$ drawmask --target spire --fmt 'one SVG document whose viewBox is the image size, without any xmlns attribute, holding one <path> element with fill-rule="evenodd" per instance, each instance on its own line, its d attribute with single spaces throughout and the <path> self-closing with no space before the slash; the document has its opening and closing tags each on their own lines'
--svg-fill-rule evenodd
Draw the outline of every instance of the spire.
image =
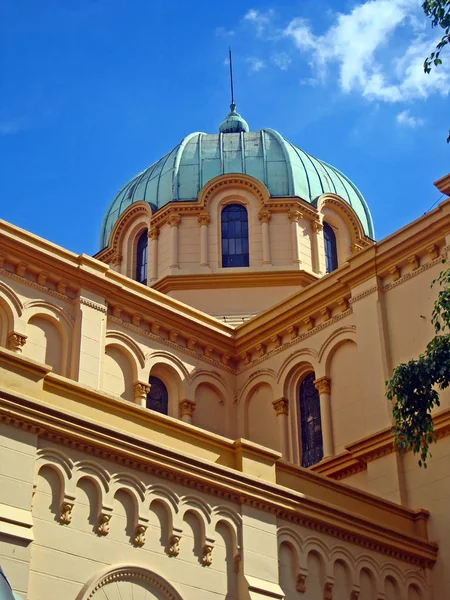
<svg viewBox="0 0 450 600">
<path fill-rule="evenodd" d="M 233 77 L 232 58 L 231 47 L 229 47 L 229 58 L 230 80 L 231 102 L 230 107 L 230 111 L 226 118 L 221 123 L 219 127 L 219 133 L 234 133 L 247 132 L 249 131 L 249 127 L 247 123 L 236 110 L 236 105 L 234 99 L 234 88 Z"/>
</svg>

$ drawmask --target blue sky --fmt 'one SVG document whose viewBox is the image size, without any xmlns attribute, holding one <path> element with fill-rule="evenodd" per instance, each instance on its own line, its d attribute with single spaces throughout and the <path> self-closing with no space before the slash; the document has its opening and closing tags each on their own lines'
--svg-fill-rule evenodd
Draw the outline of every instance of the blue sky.
<svg viewBox="0 0 450 600">
<path fill-rule="evenodd" d="M 444 142 L 450 125 L 450 53 L 443 53 L 444 65 L 430 76 L 423 75 L 421 64 L 437 37 L 421 11 L 421 0 L 374 0 L 355 2 L 332 0 L 288 0 L 275 2 L 158 0 L 3 0 L 0 6 L 0 217 L 76 252 L 96 253 L 102 217 L 111 199 L 127 180 L 162 156 L 191 131 L 215 132 L 228 110 L 229 98 L 226 58 L 228 45 L 232 44 L 237 106 L 253 130 L 271 126 L 299 147 L 342 170 L 358 185 L 372 210 L 378 240 L 426 212 L 440 195 L 431 183 L 450 171 L 450 146 Z"/>
</svg>

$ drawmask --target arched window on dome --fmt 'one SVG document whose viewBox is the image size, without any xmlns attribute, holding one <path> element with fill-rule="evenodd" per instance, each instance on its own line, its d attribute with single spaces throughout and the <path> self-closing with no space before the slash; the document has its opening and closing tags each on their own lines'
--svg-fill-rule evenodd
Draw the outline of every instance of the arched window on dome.
<svg viewBox="0 0 450 600">
<path fill-rule="evenodd" d="M 315 378 L 315 373 L 309 373 L 302 381 L 299 387 L 299 404 L 300 426 L 301 466 L 308 467 L 320 461 L 323 457 L 323 443 L 320 404 L 320 398 L 319 393 L 314 384 Z"/>
<path fill-rule="evenodd" d="M 325 222 L 323 227 L 324 243 L 325 251 L 326 273 L 329 273 L 333 271 L 338 268 L 337 249 L 336 236 L 332 228 L 329 224 Z"/>
<path fill-rule="evenodd" d="M 138 239 L 136 247 L 136 275 L 135 280 L 141 283 L 147 284 L 147 277 L 148 255 L 148 231 L 146 228 L 141 234 Z"/>
<path fill-rule="evenodd" d="M 147 393 L 146 407 L 162 414 L 168 415 L 168 392 L 166 387 L 163 381 L 156 377 L 150 376 L 149 378 L 150 390 L 148 394 Z"/>
<path fill-rule="evenodd" d="M 222 258 L 222 267 L 249 267 L 248 218 L 247 209 L 240 204 L 229 204 L 223 208 L 221 215 Z"/>
</svg>

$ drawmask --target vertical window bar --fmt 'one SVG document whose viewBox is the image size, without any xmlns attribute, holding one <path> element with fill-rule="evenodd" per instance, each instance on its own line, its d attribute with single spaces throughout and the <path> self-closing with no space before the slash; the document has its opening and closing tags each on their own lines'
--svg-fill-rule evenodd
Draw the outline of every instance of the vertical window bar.
<svg viewBox="0 0 450 600">
<path fill-rule="evenodd" d="M 308 467 L 320 461 L 323 457 L 323 444 L 319 393 L 314 384 L 316 374 L 312 373 L 305 377 L 300 386 L 299 395 L 300 426 L 301 440 L 301 463 L 303 467 Z"/>
</svg>

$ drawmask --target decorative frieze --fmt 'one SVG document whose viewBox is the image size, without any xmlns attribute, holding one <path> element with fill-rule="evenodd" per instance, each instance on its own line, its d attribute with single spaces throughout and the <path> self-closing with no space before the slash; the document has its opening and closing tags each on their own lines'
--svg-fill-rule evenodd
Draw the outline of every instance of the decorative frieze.
<svg viewBox="0 0 450 600">
<path fill-rule="evenodd" d="M 91 308 L 100 312 L 107 313 L 107 306 L 93 301 L 84 297 L 80 296 L 79 299 L 80 304 Z"/>
</svg>

